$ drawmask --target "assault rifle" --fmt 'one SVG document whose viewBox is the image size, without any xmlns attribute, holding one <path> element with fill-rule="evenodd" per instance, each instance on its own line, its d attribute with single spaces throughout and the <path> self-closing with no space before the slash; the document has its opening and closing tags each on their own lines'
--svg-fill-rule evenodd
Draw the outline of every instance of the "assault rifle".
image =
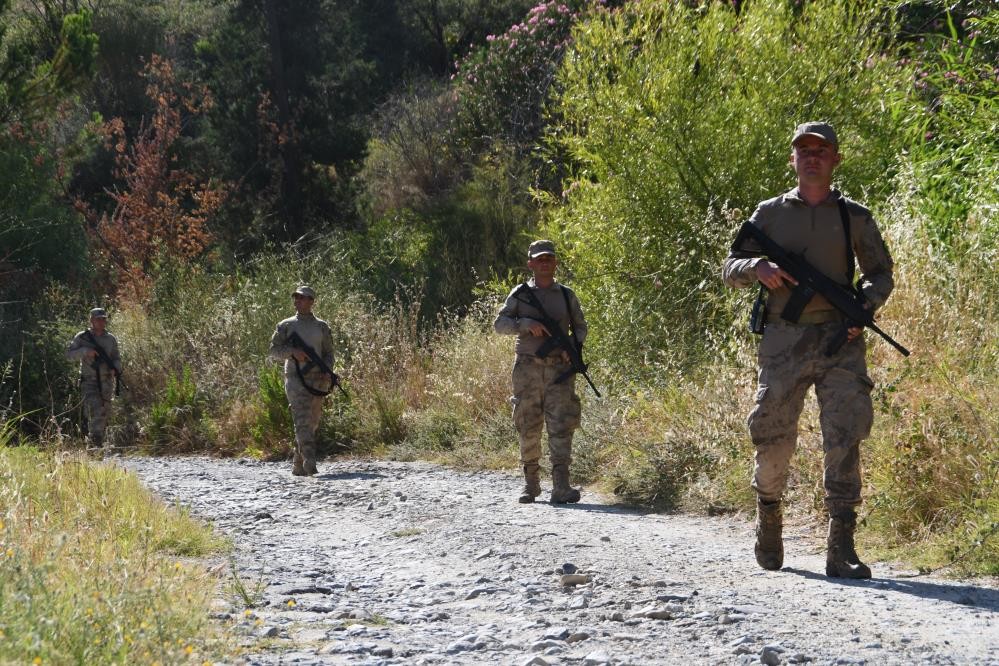
<svg viewBox="0 0 999 666">
<path fill-rule="evenodd" d="M 794 278 L 798 284 L 791 289 L 791 297 L 781 313 L 781 318 L 792 323 L 797 322 L 808 302 L 817 294 L 822 296 L 843 315 L 845 320 L 842 328 L 830 343 L 825 352 L 828 357 L 834 355 L 848 339 L 848 328 L 855 326 L 867 327 L 879 335 L 903 355 L 909 356 L 910 352 L 878 327 L 874 322 L 874 312 L 866 307 L 864 298 L 858 289 L 845 287 L 831 279 L 814 267 L 800 254 L 787 251 L 774 241 L 755 225 L 748 221 L 743 223 L 732 247 L 733 251 L 741 251 L 745 241 L 750 238 L 760 245 L 765 256 Z"/>
<path fill-rule="evenodd" d="M 558 349 L 566 352 L 570 360 L 571 368 L 557 377 L 554 383 L 561 383 L 573 374 L 577 373 L 583 376 L 597 397 L 602 397 L 598 390 L 587 373 L 588 367 L 582 356 L 582 346 L 577 342 L 576 338 L 563 331 L 559 323 L 548 315 L 538 298 L 526 284 L 522 284 L 513 294 L 517 300 L 531 306 L 538 311 L 538 316 L 532 318 L 540 322 L 548 331 L 550 335 L 534 354 L 540 358 L 545 358 L 553 351 Z M 567 312 L 569 305 L 567 293 L 563 292 L 566 298 Z M 526 293 L 527 300 L 519 297 L 520 293 Z"/>
<path fill-rule="evenodd" d="M 115 376 L 115 395 L 120 396 L 121 390 L 124 384 L 121 378 L 121 374 L 115 366 L 112 360 L 102 346 L 100 346 L 90 330 L 86 330 L 83 336 L 90 344 L 97 354 L 97 356 L 92 367 L 96 371 L 99 393 L 103 395 L 101 380 L 100 366 L 102 363 L 107 364 Z"/>
<path fill-rule="evenodd" d="M 348 395 L 341 384 L 339 375 L 330 368 L 310 345 L 309 345 L 299 336 L 297 332 L 292 332 L 288 337 L 288 341 L 296 348 L 301 350 L 306 353 L 310 360 L 306 367 L 305 371 L 302 370 L 298 360 L 293 358 L 298 376 L 303 385 L 309 393 L 318 396 L 326 396 L 331 393 L 333 386 L 337 388 L 346 396 Z M 330 391 L 322 391 L 311 386 L 305 381 L 304 373 L 310 369 L 309 365 L 314 365 L 330 376 L 332 382 Z"/>
</svg>

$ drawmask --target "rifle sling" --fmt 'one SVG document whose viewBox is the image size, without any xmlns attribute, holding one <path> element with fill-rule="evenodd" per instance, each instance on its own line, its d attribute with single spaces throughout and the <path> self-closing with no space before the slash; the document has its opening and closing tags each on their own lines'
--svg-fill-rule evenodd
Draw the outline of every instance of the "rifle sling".
<svg viewBox="0 0 999 666">
<path fill-rule="evenodd" d="M 332 391 L 332 386 L 330 391 L 322 391 L 312 386 L 306 382 L 302 368 L 298 360 L 293 357 L 291 358 L 294 362 L 297 375 L 304 388 L 311 394 L 318 397 L 324 397 L 329 395 Z M 306 368 L 306 373 L 308 370 L 308 365 L 313 365 L 310 361 Z"/>
<path fill-rule="evenodd" d="M 118 373 L 112 361 L 104 349 L 100 346 L 90 330 L 84 330 L 83 336 L 93 347 L 97 353 L 97 357 L 93 366 L 97 378 L 98 390 L 99 395 L 103 398 L 103 394 L 102 381 L 100 369 L 100 364 L 105 363 L 114 371 L 115 379 L 115 394 L 120 396 L 121 384 L 120 373 Z"/>
<path fill-rule="evenodd" d="M 522 283 L 516 293 L 525 292 L 530 302 L 531 306 L 538 310 L 540 314 L 544 317 L 555 321 L 547 312 L 536 295 L 527 283 Z M 570 302 L 568 294 L 568 290 L 565 286 L 560 284 L 559 286 L 565 301 L 567 314 L 569 321 L 569 333 L 572 337 L 573 341 L 576 341 L 575 329 Z M 557 343 L 553 343 L 554 337 L 545 342 L 536 354 L 543 359 L 553 350 Z M 540 351 L 546 347 L 548 347 L 544 354 Z"/>
</svg>

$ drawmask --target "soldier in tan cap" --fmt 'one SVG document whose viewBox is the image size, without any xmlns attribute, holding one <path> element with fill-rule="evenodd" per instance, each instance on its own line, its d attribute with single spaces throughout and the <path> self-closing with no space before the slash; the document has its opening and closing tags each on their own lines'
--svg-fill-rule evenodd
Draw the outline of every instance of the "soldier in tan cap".
<svg viewBox="0 0 999 666">
<path fill-rule="evenodd" d="M 292 473 L 297 476 L 318 474 L 316 463 L 316 434 L 322 411 L 323 399 L 331 391 L 333 378 L 312 360 L 305 349 L 306 344 L 330 368 L 333 362 L 333 347 L 331 331 L 327 322 L 317 318 L 312 312 L 316 295 L 311 287 L 303 285 L 297 288 L 292 295 L 296 315 L 279 322 L 270 342 L 270 355 L 273 359 L 284 362 L 285 388 L 294 422 L 296 444 Z"/>
<path fill-rule="evenodd" d="M 540 239 L 530 244 L 527 264 L 534 278 L 512 290 L 494 322 L 494 330 L 501 334 L 516 335 L 515 362 L 512 374 L 513 394 L 512 398 L 514 423 L 518 431 L 525 484 L 519 499 L 520 503 L 532 503 L 541 492 L 539 473 L 542 427 L 547 426 L 553 481 L 552 504 L 579 502 L 580 492 L 569 485 L 569 469 L 573 434 L 580 422 L 580 400 L 575 391 L 575 378 L 567 353 L 556 348 L 543 358 L 536 354 L 553 335 L 538 319 L 543 316 L 539 308 L 573 338 L 580 350 L 587 334 L 587 325 L 577 297 L 572 290 L 556 281 L 554 277 L 558 262 L 553 242 Z"/>
<path fill-rule="evenodd" d="M 743 248 L 735 248 L 724 262 L 723 279 L 731 287 L 746 287 L 760 283 L 766 321 L 758 353 L 759 375 L 756 402 L 747 422 L 756 451 L 752 486 L 757 494 L 756 559 L 761 567 L 776 571 L 783 563 L 781 499 L 787 483 L 789 462 L 796 448 L 798 423 L 807 389 L 814 385 L 819 405 L 823 443 L 825 503 L 830 517 L 827 545 L 827 576 L 869 579 L 871 570 L 859 560 L 854 545 L 857 506 L 861 503 L 860 443 L 868 436 L 874 419 L 870 394 L 873 384 L 867 373 L 865 341 L 860 327 L 846 325 L 841 315 L 821 294 L 810 298 L 796 323 L 780 318 L 796 280 L 777 265 L 759 255 L 760 246 L 751 240 Z M 797 188 L 760 203 L 749 221 L 787 251 L 798 253 L 816 269 L 845 287 L 853 286 L 855 263 L 860 269 L 859 292 L 870 309 L 883 306 L 893 288 L 893 262 L 870 211 L 832 188 L 832 173 L 841 160 L 835 129 L 826 122 L 806 122 L 797 127 L 792 137 L 790 160 L 797 177 Z M 846 326 L 847 343 L 834 352 L 830 344 Z"/>
<path fill-rule="evenodd" d="M 106 330 L 107 322 L 107 312 L 102 308 L 95 308 L 90 311 L 90 328 L 76 334 L 68 347 L 66 354 L 68 359 L 80 362 L 80 381 L 82 397 L 88 424 L 88 439 L 90 447 L 100 447 L 104 445 L 106 428 L 111 415 L 111 403 L 122 372 L 122 367 L 117 339 Z"/>
</svg>

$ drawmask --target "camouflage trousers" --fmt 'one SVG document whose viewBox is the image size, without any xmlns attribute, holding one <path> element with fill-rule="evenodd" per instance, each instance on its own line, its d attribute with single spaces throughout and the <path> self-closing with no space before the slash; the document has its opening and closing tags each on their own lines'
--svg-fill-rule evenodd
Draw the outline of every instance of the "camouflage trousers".
<svg viewBox="0 0 999 666">
<path fill-rule="evenodd" d="M 517 355 L 512 374 L 513 395 L 511 399 L 514 422 L 519 435 L 521 464 L 537 463 L 541 455 L 541 435 L 543 426 L 547 428 L 551 461 L 553 465 L 568 465 L 571 461 L 571 450 L 573 433 L 580 423 L 580 401 L 575 392 L 575 374 L 557 385 L 554 380 L 572 366 L 556 358 L 554 353 L 544 360 L 531 355 Z"/>
<path fill-rule="evenodd" d="M 316 433 L 322 413 L 323 397 L 311 394 L 303 385 L 296 374 L 285 377 L 285 389 L 294 424 L 296 448 L 296 455 L 307 461 L 314 462 L 316 457 Z M 305 377 L 311 387 L 321 390 L 329 390 L 329 379 L 324 380 L 323 376 L 314 377 L 310 374 Z"/>
<path fill-rule="evenodd" d="M 110 418 L 114 384 L 114 377 L 103 379 L 99 386 L 97 379 L 81 379 L 81 393 L 88 426 L 88 437 L 92 445 L 99 446 L 103 444 L 106 429 Z"/>
<path fill-rule="evenodd" d="M 792 324 L 778 320 L 767 325 L 759 349 L 759 379 L 755 406 L 748 419 L 749 430 L 756 450 L 752 486 L 763 501 L 779 501 L 786 487 L 790 460 L 796 448 L 798 423 L 808 388 L 814 385 L 819 407 L 824 456 L 824 476 L 825 502 L 830 511 L 838 511 L 861 504 L 860 442 L 869 435 L 873 421 L 873 409 L 870 394 L 874 385 L 866 371 L 866 346 L 862 337 L 846 344 L 830 358 L 825 355 L 826 347 L 842 326 L 838 323 L 808 325 Z"/>
</svg>

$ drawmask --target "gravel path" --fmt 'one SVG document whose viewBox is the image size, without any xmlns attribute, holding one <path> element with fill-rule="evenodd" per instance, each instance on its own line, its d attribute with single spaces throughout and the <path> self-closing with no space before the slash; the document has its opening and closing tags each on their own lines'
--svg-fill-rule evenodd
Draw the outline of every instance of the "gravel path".
<svg viewBox="0 0 999 666">
<path fill-rule="evenodd" d="M 234 539 L 239 576 L 260 601 L 248 616 L 240 606 L 219 606 L 218 618 L 230 621 L 252 664 L 651 664 L 999 664 L 999 590 L 991 583 L 902 578 L 886 564 L 873 564 L 874 579 L 857 582 L 826 579 L 822 546 L 808 530 L 791 528 L 785 536 L 786 566 L 780 573 L 759 570 L 752 556 L 752 525 L 744 520 L 648 514 L 612 506 L 587 491 L 578 506 L 518 505 L 519 478 L 499 473 L 464 473 L 428 464 L 354 460 L 323 464 L 317 478 L 291 477 L 289 464 L 198 458 L 135 458 L 121 461 L 163 498 L 183 504 Z"/>
</svg>

